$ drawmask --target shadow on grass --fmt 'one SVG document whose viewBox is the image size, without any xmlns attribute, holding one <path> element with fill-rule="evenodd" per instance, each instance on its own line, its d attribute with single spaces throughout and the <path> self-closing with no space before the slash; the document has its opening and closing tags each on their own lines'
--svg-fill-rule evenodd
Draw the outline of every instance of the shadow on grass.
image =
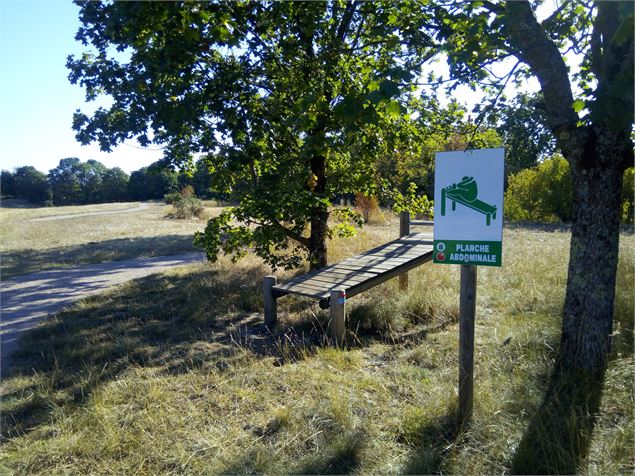
<svg viewBox="0 0 635 476">
<path fill-rule="evenodd" d="M 586 460 L 598 411 L 600 407 L 604 376 L 591 376 L 587 374 L 565 375 L 554 371 L 549 387 L 537 412 L 531 419 L 513 458 L 511 470 L 513 474 L 577 474 L 581 463 Z"/>
<path fill-rule="evenodd" d="M 329 323 L 321 321 L 329 313 L 313 314 L 305 311 L 318 305 L 312 301 L 292 300 L 280 302 L 281 322 L 272 332 L 263 325 L 262 278 L 269 271 L 260 265 L 244 266 L 198 266 L 185 275 L 153 275 L 132 281 L 107 294 L 88 298 L 73 308 L 63 312 L 24 334 L 20 347 L 12 356 L 12 364 L 3 377 L 3 409 L 1 419 L 3 439 L 9 439 L 35 429 L 49 421 L 58 408 L 68 405 L 82 405 L 99 387 L 132 369 L 150 367 L 166 374 L 179 374 L 202 368 L 223 372 L 255 358 L 274 357 L 273 365 L 283 365 L 304 359 L 326 344 L 325 333 Z M 345 469 L 335 449 L 332 462 L 323 462 L 323 467 Z M 382 337 L 373 335 L 350 344 L 355 347 L 368 345 Z M 354 452 L 354 447 L 342 444 L 342 454 Z"/>
<path fill-rule="evenodd" d="M 422 423 L 410 421 L 404 422 L 405 431 L 399 438 L 413 448 L 408 461 L 403 468 L 403 474 L 443 474 L 449 471 L 446 467 L 446 461 L 455 443 L 460 437 L 464 429 L 459 422 L 456 406 L 452 405 L 444 415 L 430 419 L 426 417 Z"/>
<path fill-rule="evenodd" d="M 346 432 L 334 437 L 329 445 L 318 453 L 304 459 L 294 473 L 299 474 L 325 474 L 329 475 L 350 474 L 356 471 L 360 465 L 360 456 L 365 444 L 365 434 L 358 432 Z"/>
<path fill-rule="evenodd" d="M 351 474 L 359 469 L 361 462 L 361 453 L 366 444 L 366 437 L 364 433 L 359 431 L 343 431 L 338 434 L 333 434 L 325 445 L 321 445 L 318 451 L 302 458 L 295 465 L 279 467 L 275 457 L 261 447 L 252 449 L 227 465 L 222 469 L 221 474 L 262 474 L 337 475 Z M 275 434 L 271 435 L 264 435 L 260 438 L 275 438 Z"/>
<path fill-rule="evenodd" d="M 194 237 L 190 234 L 185 235 L 168 235 L 153 237 L 127 238 L 114 239 L 71 246 L 38 250 L 30 249 L 14 250 L 4 253 L 0 269 L 4 278 L 41 271 L 47 269 L 68 267 L 83 264 L 123 260 L 141 257 L 147 257 L 171 255 L 195 250 L 192 243 Z"/>
<path fill-rule="evenodd" d="M 12 356 L 12 365 L 3 376 L 3 409 L 1 419 L 3 439 L 9 439 L 35 429 L 49 420 L 57 407 L 82 404 L 97 388 L 132 368 L 153 367 L 167 374 L 182 373 L 204 367 L 223 371 L 238 365 L 246 359 L 276 356 L 275 366 L 302 359 L 315 352 L 324 341 L 324 333 L 316 323 L 306 322 L 292 328 L 281 325 L 272 333 L 264 326 L 262 314 L 262 278 L 267 271 L 262 265 L 227 268 L 202 266 L 185 275 L 153 275 L 132 281 L 108 294 L 88 298 L 74 308 L 64 311 L 23 335 L 20 347 Z M 307 307 L 313 303 L 295 303 L 295 308 Z M 20 377 L 27 377 L 26 387 Z"/>
<path fill-rule="evenodd" d="M 2 198 L 0 201 L 0 208 L 9 209 L 30 209 L 41 208 L 44 204 L 39 204 L 33 203 L 23 199 L 12 199 Z"/>
</svg>

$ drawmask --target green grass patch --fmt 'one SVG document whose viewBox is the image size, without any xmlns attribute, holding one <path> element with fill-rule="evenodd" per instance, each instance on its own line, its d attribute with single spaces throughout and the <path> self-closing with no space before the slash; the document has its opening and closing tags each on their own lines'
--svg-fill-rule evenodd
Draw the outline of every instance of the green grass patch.
<svg viewBox="0 0 635 476">
<path fill-rule="evenodd" d="M 474 420 L 462 430 L 455 423 L 458 347 L 458 267 L 425 265 L 411 273 L 408 293 L 398 293 L 396 279 L 350 300 L 347 347 L 339 350 L 323 345 L 328 315 L 311 302 L 288 297 L 279 301 L 280 323 L 271 334 L 262 325 L 262 277 L 270 271 L 251 258 L 236 264 L 223 260 L 214 265 L 195 265 L 134 281 L 104 295 L 88 299 L 52 319 L 26 337 L 13 369 L 3 378 L 1 403 L 3 440 L 0 463 L 6 472 L 21 474 L 195 473 L 200 474 L 264 473 L 331 474 L 364 473 L 455 474 L 512 473 L 541 426 L 559 334 L 568 250 L 568 234 L 516 230 L 505 233 L 504 266 L 499 269 L 479 268 L 476 327 Z M 620 257 L 614 352 L 584 452 L 575 453 L 575 471 L 594 474 L 633 474 L 633 364 L 632 341 L 634 238 L 624 235 Z M 386 239 L 389 230 L 379 227 L 366 229 L 355 246 L 368 247 Z M 332 244 L 331 256 L 353 254 L 337 241 Z M 549 435 L 538 443 L 553 444 L 557 454 L 560 440 Z"/>
<path fill-rule="evenodd" d="M 192 243 L 194 232 L 203 230 L 206 221 L 195 218 L 180 220 L 166 218 L 172 206 L 156 203 L 147 203 L 143 209 L 132 211 L 141 205 L 136 203 L 63 207 L 0 209 L 0 247 L 3 253 L 0 268 L 3 278 L 49 269 L 66 268 L 79 265 L 144 257 L 162 256 L 195 251 Z M 41 218 L 51 218 L 57 216 L 65 218 L 48 221 L 32 221 Z M 208 208 L 206 214 L 212 216 L 220 210 Z"/>
</svg>

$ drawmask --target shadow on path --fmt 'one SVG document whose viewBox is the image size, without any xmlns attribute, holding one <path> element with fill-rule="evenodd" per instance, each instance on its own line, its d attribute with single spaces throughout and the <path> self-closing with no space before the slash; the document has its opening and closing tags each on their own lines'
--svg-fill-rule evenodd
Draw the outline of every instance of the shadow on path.
<svg viewBox="0 0 635 476">
<path fill-rule="evenodd" d="M 147 258 L 96 264 L 70 269 L 58 269 L 36 273 L 2 281 L 0 288 L 2 299 L 2 319 L 0 324 L 1 358 L 2 371 L 8 367 L 10 354 L 17 349 L 19 336 L 25 331 L 34 327 L 45 317 L 58 311 L 78 300 L 85 298 L 118 284 L 164 270 L 168 268 L 203 260 L 202 253 L 189 253 L 164 257 Z"/>
</svg>

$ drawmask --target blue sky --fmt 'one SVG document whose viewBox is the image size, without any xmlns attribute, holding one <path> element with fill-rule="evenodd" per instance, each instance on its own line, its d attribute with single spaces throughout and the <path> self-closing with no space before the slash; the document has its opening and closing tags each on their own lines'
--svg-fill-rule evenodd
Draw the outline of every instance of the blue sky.
<svg viewBox="0 0 635 476">
<path fill-rule="evenodd" d="M 44 172 L 56 166 L 61 158 L 77 157 L 82 160 L 97 159 L 109 167 L 118 166 L 129 172 L 151 163 L 161 157 L 161 151 L 138 149 L 136 142 L 121 145 L 110 153 L 101 152 L 97 145 L 81 146 L 75 139 L 71 126 L 73 112 L 78 109 L 90 113 L 95 107 L 93 103 L 86 105 L 82 87 L 70 84 L 65 64 L 68 54 L 80 55 L 85 48 L 73 38 L 79 27 L 78 7 L 70 1 L 52 0 L 0 0 L 0 142 L 2 146 L 0 157 L 0 169 L 10 169 L 24 165 L 32 165 Z M 463 86 L 453 94 L 461 102 L 473 105 L 483 97 Z M 433 67 L 440 74 L 447 73 L 447 68 L 440 65 Z M 547 2 L 553 9 L 553 0 Z M 538 89 L 535 84 L 528 89 Z"/>
<path fill-rule="evenodd" d="M 80 8 L 68 1 L 56 1 L 0 0 L 0 141 L 1 145 L 0 166 L 4 170 L 23 165 L 32 165 L 44 172 L 56 166 L 61 158 L 78 157 L 82 160 L 97 159 L 109 167 L 118 166 L 129 172 L 149 164 L 161 157 L 161 152 L 141 150 L 128 145 L 121 145 L 111 153 L 102 153 L 96 145 L 82 146 L 76 141 L 71 127 L 73 112 L 78 108 L 89 112 L 94 106 L 85 106 L 83 88 L 70 84 L 67 78 L 66 59 L 69 54 L 80 54 L 85 48 L 73 38 L 79 26 L 78 13 Z"/>
</svg>

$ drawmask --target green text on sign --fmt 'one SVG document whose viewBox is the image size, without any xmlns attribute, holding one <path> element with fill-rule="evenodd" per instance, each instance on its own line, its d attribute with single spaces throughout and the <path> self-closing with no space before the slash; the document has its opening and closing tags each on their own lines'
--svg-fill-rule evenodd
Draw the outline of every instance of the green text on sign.
<svg viewBox="0 0 635 476">
<path fill-rule="evenodd" d="M 467 241 L 445 240 L 434 240 L 434 251 L 433 260 L 435 263 L 492 266 L 502 266 L 502 243 L 499 241 Z"/>
</svg>

